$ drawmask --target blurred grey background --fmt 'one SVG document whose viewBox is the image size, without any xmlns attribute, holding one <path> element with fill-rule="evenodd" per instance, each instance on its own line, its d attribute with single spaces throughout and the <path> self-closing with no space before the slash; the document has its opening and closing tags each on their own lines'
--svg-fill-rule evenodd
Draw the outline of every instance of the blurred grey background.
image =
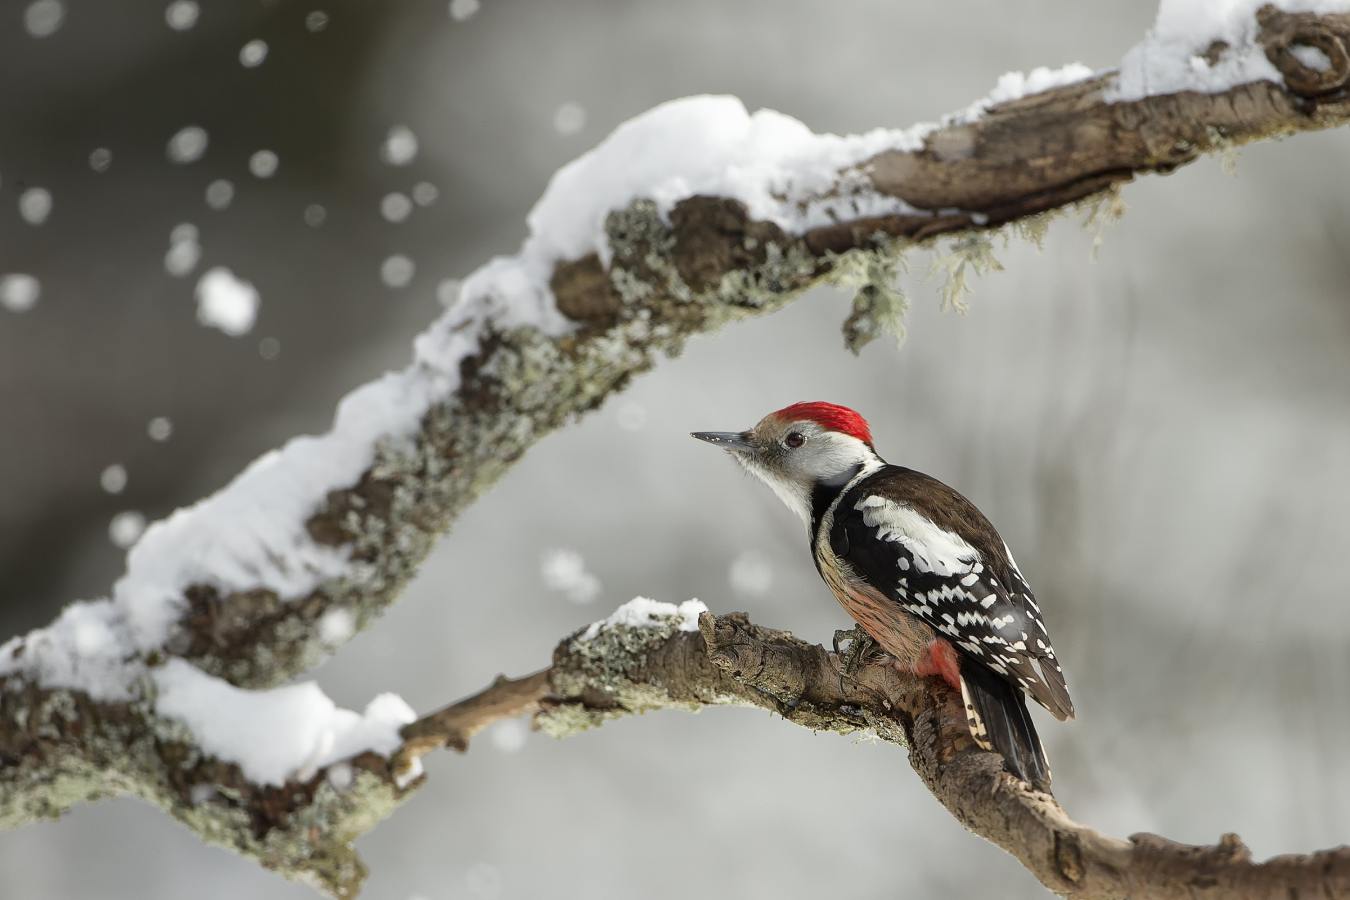
<svg viewBox="0 0 1350 900">
<path fill-rule="evenodd" d="M 800 528 L 774 498 L 685 434 L 693 428 L 738 429 L 791 400 L 829 398 L 869 414 L 883 454 L 953 482 L 998 523 L 1041 596 L 1081 714 L 1077 723 L 1042 722 L 1060 799 L 1075 816 L 1117 835 L 1148 829 L 1193 842 L 1237 830 L 1260 856 L 1330 846 L 1350 839 L 1350 606 L 1350 516 L 1350 133 L 1312 135 L 1243 150 L 1233 176 L 1213 159 L 1127 189 L 1128 212 L 1091 261 L 1092 235 L 1069 218 L 1055 224 L 1041 253 L 1015 240 L 998 254 L 1008 270 L 979 280 L 968 315 L 941 312 L 921 254 L 904 280 L 914 301 L 904 348 L 876 344 L 856 360 L 840 348 L 847 296 L 820 290 L 778 315 L 702 339 L 578 425 L 544 441 L 454 528 L 400 604 L 316 674 L 348 706 L 393 689 L 422 711 L 545 663 L 556 640 L 637 593 L 675 602 L 692 596 L 823 642 L 845 621 L 814 574 Z M 616 2 L 198 0 L 196 17 L 164 0 L 2 0 L 0 17 L 0 272 L 37 277 L 41 298 L 24 312 L 0 307 L 0 629 L 6 636 L 45 623 L 67 600 L 104 593 L 123 566 L 108 529 L 119 512 L 156 518 L 221 486 L 250 459 L 296 433 L 324 429 L 342 393 L 408 358 L 410 338 L 438 313 L 441 284 L 520 242 L 525 214 L 553 171 L 631 115 L 678 95 L 725 91 L 837 133 L 930 119 L 983 95 L 1003 71 L 1072 62 L 1111 66 L 1152 22 L 1153 3 L 1083 4 L 1064 0 Z M 464 755 L 433 758 L 427 788 L 362 842 L 372 898 L 877 897 L 1042 896 L 1036 883 L 1000 851 L 967 834 L 925 793 L 897 748 L 808 733 L 759 712 L 720 710 L 628 720 L 564 743 L 500 725 Z M 122 799 L 0 836 L 0 894 L 28 898 L 303 898 L 309 893 L 197 839 L 154 809 Z M 214 265 L 256 284 L 262 303 L 252 331 L 236 338 L 197 324 L 193 286 Z M 185 277 L 165 271 L 172 229 L 195 225 L 202 258 Z M 580 556 L 593 583 L 567 593 L 549 585 L 559 550 Z M 188 165 L 169 161 L 166 142 L 187 125 L 208 132 L 206 153 Z M 381 214 L 386 197 L 426 182 L 438 193 L 400 222 Z M 419 152 L 404 166 L 380 158 L 386 135 L 400 125 L 416 133 Z M 250 155 L 267 148 L 280 160 L 271 179 L 249 173 Z M 404 287 L 381 278 L 393 254 L 416 265 Z M 35 186 L 50 192 L 51 210 L 41 220 L 20 198 Z M 206 188 L 223 178 L 235 189 L 226 209 L 207 205 Z M 257 39 L 269 47 L 261 66 L 241 65 L 241 47 Z M 112 464 L 127 474 L 120 494 L 99 483 Z M 156 416 L 172 422 L 167 441 L 146 433 Z"/>
</svg>

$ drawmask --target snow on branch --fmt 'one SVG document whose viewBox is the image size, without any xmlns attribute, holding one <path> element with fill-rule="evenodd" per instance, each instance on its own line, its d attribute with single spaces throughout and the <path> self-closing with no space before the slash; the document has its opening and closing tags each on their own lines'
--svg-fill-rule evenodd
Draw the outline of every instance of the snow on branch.
<svg viewBox="0 0 1350 900">
<path fill-rule="evenodd" d="M 256 461 L 218 493 L 151 526 L 129 553 L 126 571 L 107 597 L 71 605 L 53 624 L 0 646 L 0 824 L 17 824 L 108 793 L 131 792 L 159 805 L 204 836 L 342 894 L 360 880 L 347 841 L 391 810 L 419 776 L 398 732 L 413 713 L 392 695 L 376 698 L 363 714 L 337 709 L 315 685 L 280 686 L 316 663 L 384 610 L 456 516 L 541 437 L 589 410 L 686 340 L 735 319 L 776 310 L 811 285 L 832 281 L 862 288 L 845 331 L 854 348 L 874 335 L 899 254 L 944 236 L 978 245 L 980 233 L 1098 196 L 1143 173 L 1165 172 L 1207 153 L 1265 137 L 1341 125 L 1350 118 L 1350 0 L 1287 0 L 1285 9 L 1242 1 L 1203 7 L 1167 0 L 1152 34 L 1127 57 L 1122 70 L 1091 73 L 1081 66 L 1005 76 L 990 96 L 937 123 L 847 137 L 814 134 L 798 121 L 771 111 L 749 112 L 734 98 L 700 97 L 667 103 L 621 126 L 601 145 L 559 171 L 529 216 L 529 236 L 518 253 L 494 259 L 465 279 L 459 301 L 417 339 L 411 365 L 357 389 L 342 401 L 329 432 L 295 439 Z M 584 645 L 605 648 L 639 622 L 631 610 Z M 604 653 L 589 653 L 597 672 L 605 669 Z"/>
</svg>

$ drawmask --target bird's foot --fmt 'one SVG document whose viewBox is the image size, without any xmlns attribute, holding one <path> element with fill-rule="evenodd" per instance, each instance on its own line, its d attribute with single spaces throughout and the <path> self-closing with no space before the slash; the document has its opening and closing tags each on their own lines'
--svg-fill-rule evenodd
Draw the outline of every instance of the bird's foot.
<svg viewBox="0 0 1350 900">
<path fill-rule="evenodd" d="M 849 629 L 834 632 L 833 643 L 834 650 L 840 661 L 839 671 L 842 678 L 853 675 L 872 658 L 883 654 L 874 638 L 859 626 Z"/>
</svg>

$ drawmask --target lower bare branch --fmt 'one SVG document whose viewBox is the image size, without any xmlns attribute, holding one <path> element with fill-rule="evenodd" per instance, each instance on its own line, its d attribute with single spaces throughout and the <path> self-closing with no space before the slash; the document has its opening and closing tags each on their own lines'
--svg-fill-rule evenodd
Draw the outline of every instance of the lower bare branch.
<svg viewBox="0 0 1350 900">
<path fill-rule="evenodd" d="M 1350 846 L 1256 862 L 1236 834 L 1224 834 L 1215 845 L 1185 845 L 1152 834 L 1136 834 L 1125 840 L 1109 837 L 1073 820 L 1053 798 L 1007 775 L 997 754 L 979 750 L 970 739 L 958 700 L 942 685 L 899 672 L 886 661 L 874 662 L 845 678 L 836 655 L 784 632 L 756 626 L 741 613 L 717 617 L 704 612 L 698 634 L 663 628 L 610 628 L 588 642 L 574 636 L 557 647 L 552 668 L 517 681 L 501 679 L 483 692 L 405 727 L 406 753 L 418 755 L 446 743 L 463 750 L 466 737 L 507 714 L 533 712 L 537 728 L 560 738 L 614 718 L 664 708 L 696 709 L 715 704 L 766 708 L 803 727 L 844 734 L 863 731 L 909 748 L 910 763 L 936 798 L 969 830 L 1009 852 L 1052 892 L 1081 900 L 1117 898 L 1331 898 L 1350 897 Z"/>
</svg>

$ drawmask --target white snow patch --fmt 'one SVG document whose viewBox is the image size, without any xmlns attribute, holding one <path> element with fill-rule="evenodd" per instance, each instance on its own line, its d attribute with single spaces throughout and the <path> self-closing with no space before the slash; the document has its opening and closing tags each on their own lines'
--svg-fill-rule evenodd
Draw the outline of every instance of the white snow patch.
<svg viewBox="0 0 1350 900">
<path fill-rule="evenodd" d="M 196 295 L 198 303 L 197 316 L 201 324 L 218 329 L 230 336 L 237 337 L 250 331 L 255 321 L 260 297 L 252 284 L 236 277 L 228 268 L 216 267 L 204 273 L 196 285 Z"/>
<path fill-rule="evenodd" d="M 1319 72 L 1328 72 L 1332 65 L 1332 61 L 1326 52 L 1316 46 L 1304 44 L 1294 44 L 1288 50 L 1300 64 L 1311 70 Z"/>
<path fill-rule="evenodd" d="M 1255 16 L 1258 9 L 1271 0 L 1161 0 L 1155 23 L 1149 34 L 1123 57 L 1116 85 L 1106 93 L 1109 101 L 1126 101 L 1183 91 L 1218 92 L 1240 84 L 1265 80 L 1283 84 L 1283 79 L 1257 41 L 1259 29 Z M 1277 0 L 1275 6 L 1290 12 L 1334 13 L 1350 11 L 1348 0 Z M 1228 44 L 1213 65 L 1203 57 L 1216 41 Z"/>
<path fill-rule="evenodd" d="M 339 791 L 343 791 L 350 787 L 354 780 L 354 773 L 350 765 L 346 763 L 339 762 L 329 766 L 326 772 L 326 777 L 330 785 Z"/>
<path fill-rule="evenodd" d="M 0 676 L 22 669 L 32 672 L 39 683 L 49 687 L 83 690 L 97 700 L 125 699 L 128 686 L 124 659 L 129 643 L 122 612 L 106 599 L 73 603 L 66 607 L 58 618 L 48 627 L 12 639 L 0 646 Z"/>
<path fill-rule="evenodd" d="M 408 768 L 401 772 L 395 773 L 395 785 L 400 789 L 404 789 L 423 774 L 424 769 L 420 758 L 413 758 Z"/>
<path fill-rule="evenodd" d="M 1081 63 L 1076 62 L 1054 69 L 1038 67 L 1026 73 L 1018 71 L 1008 72 L 999 77 L 995 87 L 985 99 L 984 108 L 997 104 L 1019 99 L 1027 96 L 1088 79 L 1094 75 L 1093 70 Z"/>
<path fill-rule="evenodd" d="M 325 645 L 334 646 L 346 642 L 355 633 L 355 620 L 351 611 L 343 607 L 334 607 L 325 612 L 318 621 L 318 630 L 320 639 Z"/>
<path fill-rule="evenodd" d="M 325 30 L 329 23 L 329 15 L 325 12 L 321 10 L 313 10 L 306 15 L 305 21 L 306 29 L 313 34 Z"/>
<path fill-rule="evenodd" d="M 209 136 L 205 129 L 199 126 L 187 126 L 177 132 L 169 139 L 166 149 L 166 153 L 170 161 L 179 164 L 190 164 L 200 159 L 204 154 L 209 144 Z"/>
<path fill-rule="evenodd" d="M 91 151 L 88 162 L 93 171 L 100 174 L 107 171 L 111 165 L 112 161 L 112 153 L 110 149 L 103 147 L 99 147 Z"/>
<path fill-rule="evenodd" d="M 646 597 L 637 597 L 620 606 L 606 619 L 594 622 L 581 634 L 580 640 L 586 641 L 594 639 L 600 632 L 614 627 L 647 628 L 660 627 L 673 621 L 678 630 L 688 632 L 698 631 L 698 617 L 709 609 L 698 599 L 687 600 L 678 605 L 656 601 Z"/>
<path fill-rule="evenodd" d="M 540 565 L 541 578 L 548 589 L 564 594 L 572 603 L 589 604 L 599 597 L 602 587 L 600 580 L 587 569 L 584 558 L 580 553 L 569 549 L 550 549 L 543 554 Z"/>
<path fill-rule="evenodd" d="M 41 295 L 41 286 L 39 280 L 33 276 L 21 273 L 8 273 L 0 276 L 0 305 L 12 312 L 24 312 L 34 307 Z"/>
<path fill-rule="evenodd" d="M 922 138 L 934 125 L 906 131 L 879 129 L 858 136 L 816 135 L 797 119 L 766 109 L 750 114 L 738 98 L 726 96 L 700 96 L 666 102 L 622 124 L 597 147 L 560 169 L 527 219 L 531 234 L 523 254 L 549 263 L 597 252 L 608 262 L 603 226 L 606 215 L 642 197 L 654 200 L 664 215 L 679 201 L 698 194 L 736 198 L 747 205 L 751 218 L 772 221 L 793 234 L 834 221 L 833 216 L 879 215 L 915 211 L 901 201 L 864 190 L 860 180 L 856 191 L 838 190 L 839 174 L 888 149 L 915 150 L 922 146 Z"/>
<path fill-rule="evenodd" d="M 44 224 L 51 212 L 53 204 L 52 195 L 48 190 L 40 187 L 33 187 L 22 192 L 18 201 L 18 206 L 21 217 L 29 224 L 36 226 Z"/>
<path fill-rule="evenodd" d="M 215 758 L 238 765 L 246 777 L 258 784 L 282 785 L 291 778 L 308 778 L 314 771 L 368 750 L 388 756 L 401 745 L 399 729 L 416 718 L 410 706 L 394 693 L 375 696 L 362 714 L 339 708 L 311 681 L 267 690 L 245 691 L 202 671 L 176 657 L 152 672 L 157 694 L 155 705 L 156 713 L 181 721 L 191 732 L 199 748 Z"/>
<path fill-rule="evenodd" d="M 381 148 L 381 158 L 388 164 L 395 166 L 404 166 L 409 164 L 415 159 L 418 152 L 419 144 L 416 134 L 406 125 L 397 125 L 390 129 Z"/>
</svg>

